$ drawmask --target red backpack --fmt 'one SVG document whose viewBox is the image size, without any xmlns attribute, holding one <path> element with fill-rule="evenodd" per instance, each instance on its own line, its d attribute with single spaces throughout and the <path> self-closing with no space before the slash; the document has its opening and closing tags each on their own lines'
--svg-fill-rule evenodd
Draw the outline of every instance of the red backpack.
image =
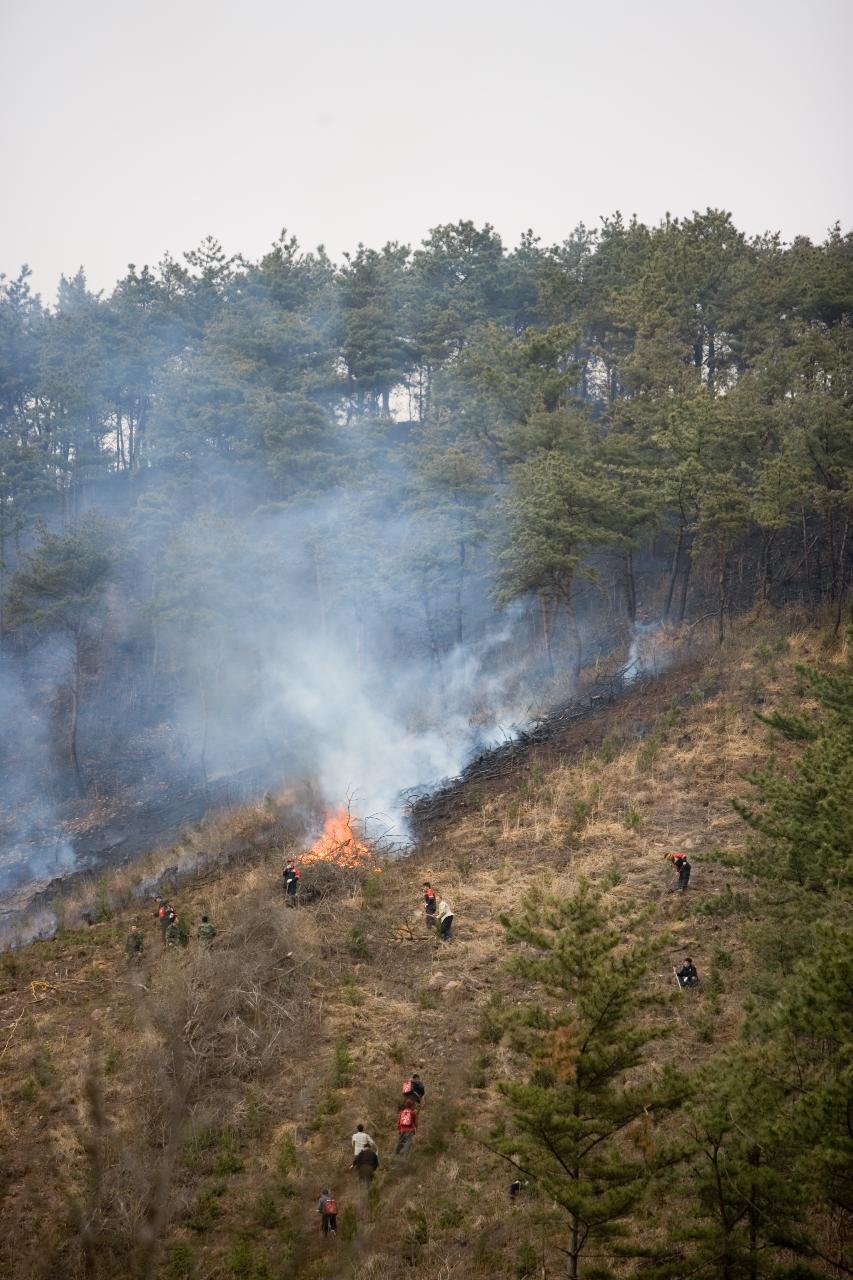
<svg viewBox="0 0 853 1280">
<path fill-rule="evenodd" d="M 399 1121 L 399 1127 L 401 1130 L 414 1129 L 417 1125 L 417 1121 L 416 1114 L 412 1108 L 407 1107 L 400 1112 Z"/>
<path fill-rule="evenodd" d="M 325 1202 L 324 1213 L 329 1215 L 333 1215 L 337 1213 L 337 1206 L 335 1198 L 327 1198 Z"/>
<path fill-rule="evenodd" d="M 404 1081 L 402 1087 L 402 1094 L 407 1095 L 413 1093 L 413 1083 L 411 1079 L 407 1079 L 409 1080 Z"/>
</svg>

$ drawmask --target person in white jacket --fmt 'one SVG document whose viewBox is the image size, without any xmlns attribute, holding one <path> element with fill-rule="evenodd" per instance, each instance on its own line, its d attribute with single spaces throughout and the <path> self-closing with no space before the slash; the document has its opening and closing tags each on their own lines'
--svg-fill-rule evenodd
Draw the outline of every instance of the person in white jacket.
<svg viewBox="0 0 853 1280">
<path fill-rule="evenodd" d="M 370 1135 L 365 1132 L 363 1124 L 358 1124 L 356 1130 L 353 1134 L 351 1139 L 353 1151 L 353 1156 L 356 1157 L 365 1149 L 376 1150 L 376 1144 Z"/>
<path fill-rule="evenodd" d="M 451 933 L 454 914 L 446 902 L 443 898 L 439 904 L 438 908 L 439 936 L 443 941 L 447 941 L 451 940 Z"/>
</svg>

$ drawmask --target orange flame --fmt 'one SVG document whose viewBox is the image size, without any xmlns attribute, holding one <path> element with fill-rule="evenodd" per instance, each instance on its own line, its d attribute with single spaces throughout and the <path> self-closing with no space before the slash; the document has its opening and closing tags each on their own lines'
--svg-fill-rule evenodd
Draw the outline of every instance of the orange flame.
<svg viewBox="0 0 853 1280">
<path fill-rule="evenodd" d="M 373 850 L 355 834 L 353 829 L 351 815 L 342 807 L 337 812 L 326 815 L 323 833 L 309 850 L 302 855 L 301 862 L 303 866 L 320 861 L 332 862 L 340 866 L 350 868 L 358 867 L 373 860 Z"/>
</svg>

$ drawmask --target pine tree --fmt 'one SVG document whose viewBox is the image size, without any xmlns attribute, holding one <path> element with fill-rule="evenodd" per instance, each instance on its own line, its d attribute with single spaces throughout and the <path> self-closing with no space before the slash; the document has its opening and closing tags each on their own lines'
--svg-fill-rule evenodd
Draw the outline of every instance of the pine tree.
<svg viewBox="0 0 853 1280">
<path fill-rule="evenodd" d="M 9 587 L 7 621 L 10 628 L 26 628 L 37 637 L 44 633 L 64 633 L 71 642 L 69 753 L 79 790 L 85 793 L 85 783 L 79 759 L 77 739 L 85 647 L 93 632 L 112 562 L 107 546 L 107 532 L 102 522 L 90 517 L 69 533 L 55 534 L 44 531 L 39 545 L 11 578 Z"/>
<path fill-rule="evenodd" d="M 670 1073 L 658 1074 L 648 1067 L 648 1049 L 666 1030 L 652 1015 L 661 999 L 647 990 L 647 973 L 662 941 L 648 937 L 648 921 L 639 917 L 616 924 L 609 919 L 599 894 L 583 881 L 572 898 L 560 899 L 533 892 L 526 898 L 520 915 L 502 918 L 508 942 L 524 944 L 510 965 L 515 973 L 537 988 L 538 998 L 515 1009 L 508 1019 L 508 1032 L 528 1079 L 502 1081 L 499 1086 L 510 1119 L 510 1132 L 499 1135 L 488 1145 L 534 1182 L 564 1212 L 568 1227 L 567 1276 L 579 1277 L 586 1252 L 609 1243 L 612 1255 L 632 1251 L 626 1244 L 627 1225 L 639 1209 L 655 1168 L 664 1158 L 649 1130 L 656 1112 L 677 1103 L 684 1090 Z M 601 1279 L 614 1273 L 601 1259 L 584 1271 Z M 624 941 L 643 931 L 647 940 Z"/>
<path fill-rule="evenodd" d="M 853 657 L 844 668 L 826 674 L 809 667 L 799 667 L 799 674 L 822 709 L 818 715 L 774 714 L 758 717 L 788 740 L 808 743 L 795 763 L 793 776 L 783 771 L 772 757 L 765 768 L 746 776 L 754 791 L 754 799 L 734 801 L 736 809 L 756 834 L 743 861 L 750 873 L 772 879 L 792 881 L 803 888 L 823 895 L 848 894 L 853 885 L 853 825 L 850 821 L 850 798 L 853 793 Z"/>
</svg>

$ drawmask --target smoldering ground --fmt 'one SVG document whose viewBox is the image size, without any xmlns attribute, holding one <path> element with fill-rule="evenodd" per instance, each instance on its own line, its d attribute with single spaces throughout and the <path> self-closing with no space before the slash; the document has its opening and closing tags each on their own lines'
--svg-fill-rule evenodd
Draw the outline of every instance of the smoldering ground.
<svg viewBox="0 0 853 1280">
<path fill-rule="evenodd" d="M 438 535 L 429 518 L 400 511 L 388 474 L 385 485 L 344 489 L 310 503 L 258 507 L 244 489 L 231 493 L 219 483 L 198 502 L 189 488 L 184 510 L 151 522 L 160 491 L 150 478 L 126 516 L 97 525 L 113 560 L 102 619 L 85 641 L 78 748 L 87 794 L 81 801 L 71 793 L 64 727 L 69 661 L 56 640 L 48 662 L 45 638 L 5 660 L 0 675 L 4 731 L 3 772 L 0 801 L 17 825 L 7 825 L 1 891 L 13 884 L 38 883 L 74 868 L 74 849 L 62 822 L 109 796 L 156 804 L 160 791 L 209 792 L 214 805 L 217 781 L 244 773 L 269 786 L 308 781 L 322 808 L 351 803 L 353 813 L 392 844 L 405 844 L 407 835 L 402 792 L 458 773 L 472 754 L 501 739 L 530 714 L 530 638 L 524 609 L 498 614 L 489 595 L 490 567 L 487 546 L 471 545 L 463 572 L 433 552 Z"/>
</svg>

